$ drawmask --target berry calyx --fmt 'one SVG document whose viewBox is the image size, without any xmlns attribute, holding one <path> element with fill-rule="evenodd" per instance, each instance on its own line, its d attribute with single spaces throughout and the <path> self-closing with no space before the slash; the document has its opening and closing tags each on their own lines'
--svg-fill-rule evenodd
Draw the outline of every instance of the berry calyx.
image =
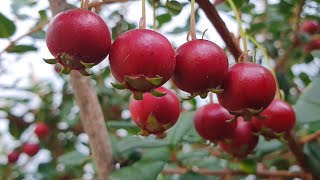
<svg viewBox="0 0 320 180">
<path fill-rule="evenodd" d="M 109 56 L 111 73 L 120 84 L 115 83 L 111 84 L 118 89 L 128 89 L 132 91 L 135 99 L 142 99 L 142 93 L 149 92 L 156 96 L 163 96 L 165 94 L 154 91 L 154 89 L 161 86 L 171 78 L 175 67 L 176 61 L 173 47 L 167 39 L 166 37 L 154 31 L 145 29 L 134 29 L 126 32 L 120 35 L 114 42 L 111 47 Z"/>
<path fill-rule="evenodd" d="M 34 131 L 36 135 L 40 138 L 43 138 L 48 136 L 49 132 L 49 128 L 46 123 L 42 122 L 37 124 L 35 129 Z"/>
<path fill-rule="evenodd" d="M 91 67 L 99 63 L 107 57 L 111 44 L 111 36 L 108 27 L 100 16 L 88 10 L 82 9 L 71 9 L 57 14 L 50 22 L 46 35 L 46 42 L 49 50 L 54 57 L 54 59 L 45 59 L 45 61 L 51 64 L 60 63 L 63 67 L 62 72 L 67 74 L 72 70 L 77 70 L 84 75 L 90 75 L 86 69 Z"/>
<path fill-rule="evenodd" d="M 8 155 L 7 159 L 8 157 L 8 163 L 15 163 L 18 159 L 20 155 L 20 152 L 16 151 L 13 151 L 9 154 Z"/>
<path fill-rule="evenodd" d="M 258 136 L 254 134 L 257 132 L 253 125 L 249 122 L 243 120 L 243 118 L 239 117 L 238 120 L 237 126 L 234 132 L 233 137 L 229 140 L 224 141 L 219 144 L 222 149 L 226 152 L 236 157 L 240 158 L 244 158 L 253 151 L 256 146 L 258 142 Z"/>
<path fill-rule="evenodd" d="M 178 97 L 172 92 L 170 90 L 163 87 L 155 89 L 158 91 L 167 94 L 162 97 L 156 97 L 149 93 L 143 94 L 143 100 L 136 100 L 132 99 L 130 103 L 129 109 L 131 114 L 132 119 L 135 123 L 141 130 L 141 134 L 146 136 L 150 134 L 154 134 L 158 136 L 163 136 L 164 132 L 171 127 L 176 123 L 179 117 L 180 111 L 180 103 Z"/>
<path fill-rule="evenodd" d="M 195 128 L 199 135 L 205 139 L 212 141 L 210 142 L 215 142 L 231 138 L 237 125 L 237 121 L 236 120 L 232 120 L 233 116 L 224 108 L 221 105 L 217 104 L 209 104 L 199 108 L 195 113 L 194 120 L 194 124 Z"/>
<path fill-rule="evenodd" d="M 274 78 L 271 72 L 266 68 L 258 64 L 253 63 L 249 62 L 243 62 L 234 65 L 230 67 L 228 72 L 221 86 L 225 90 L 217 95 L 220 104 L 225 108 L 235 115 L 243 115 L 247 120 L 251 118 L 252 115 L 256 116 L 265 108 L 271 103 L 275 95 L 276 91 L 276 83 Z"/>
<path fill-rule="evenodd" d="M 22 152 L 23 152 L 32 157 L 33 156 L 38 153 L 38 152 L 40 149 L 40 148 L 39 144 L 31 143 L 25 143 L 22 147 Z"/>
<path fill-rule="evenodd" d="M 313 34 L 317 33 L 320 29 L 320 24 L 315 20 L 308 20 L 304 22 L 301 25 L 299 31 L 300 29 L 300 32 L 311 34 Z"/>
<path fill-rule="evenodd" d="M 292 107 L 287 103 L 279 99 L 274 99 L 272 102 L 261 114 L 263 117 L 262 119 L 254 118 L 252 120 L 253 125 L 255 126 L 258 131 L 262 131 L 264 127 L 266 130 L 270 130 L 273 133 L 282 133 L 291 131 L 295 125 L 296 119 L 295 113 Z M 263 131 L 262 134 L 264 134 Z"/>
<path fill-rule="evenodd" d="M 193 40 L 186 43 L 179 47 L 176 51 L 176 57 L 177 61 L 175 70 L 172 79 L 174 83 L 178 88 L 191 94 L 191 98 L 198 95 L 202 97 L 206 97 L 209 91 L 215 91 L 221 83 L 227 73 L 228 69 L 228 60 L 226 55 L 224 51 L 219 46 L 212 42 L 207 40 L 197 39 L 199 40 Z"/>
</svg>

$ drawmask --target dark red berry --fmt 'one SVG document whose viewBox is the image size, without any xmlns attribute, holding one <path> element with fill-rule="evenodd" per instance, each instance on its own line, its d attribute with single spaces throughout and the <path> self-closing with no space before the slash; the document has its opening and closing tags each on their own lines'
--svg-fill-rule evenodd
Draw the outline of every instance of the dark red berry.
<svg viewBox="0 0 320 180">
<path fill-rule="evenodd" d="M 314 36 L 309 43 L 310 44 L 306 44 L 305 47 L 306 52 L 309 53 L 314 50 L 320 50 L 320 36 Z"/>
<path fill-rule="evenodd" d="M 33 155 L 37 154 L 40 149 L 40 148 L 39 144 L 31 143 L 25 143 L 22 148 L 22 151 L 28 155 L 31 156 L 35 156 Z"/>
<path fill-rule="evenodd" d="M 234 65 L 230 68 L 226 77 L 222 84 L 223 93 L 218 94 L 218 99 L 221 105 L 230 111 L 238 111 L 243 110 L 248 108 L 258 110 L 262 108 L 266 108 L 272 101 L 275 95 L 276 91 L 276 85 L 275 80 L 271 72 L 266 68 L 258 64 L 246 62 L 242 62 Z"/>
<path fill-rule="evenodd" d="M 212 42 L 207 40 L 202 40 L 193 40 L 186 43 L 179 47 L 176 51 L 176 57 L 177 61 L 175 70 L 172 79 L 175 85 L 180 89 L 187 92 L 191 93 L 191 96 L 203 94 L 207 94 L 207 92 L 216 88 L 220 85 L 226 74 L 228 70 L 228 60 L 226 55 L 224 51 L 219 46 Z"/>
<path fill-rule="evenodd" d="M 99 63 L 107 57 L 111 44 L 111 36 L 108 27 L 100 16 L 88 10 L 80 9 L 74 9 L 65 11 L 58 14 L 50 21 L 46 35 L 46 42 L 49 49 L 52 54 L 65 69 L 69 69 L 82 70 L 86 68 L 85 66 L 90 67 Z"/>
<path fill-rule="evenodd" d="M 8 155 L 7 159 L 8 157 L 8 163 L 15 163 L 18 159 L 20 155 L 20 153 L 18 151 L 14 151 L 9 154 Z"/>
<path fill-rule="evenodd" d="M 34 131 L 36 135 L 40 138 L 44 138 L 44 137 L 48 136 L 49 132 L 49 128 L 46 123 L 40 122 L 42 123 L 38 123 L 36 126 L 35 131 Z"/>
<path fill-rule="evenodd" d="M 261 131 L 262 127 L 264 127 L 270 130 L 275 133 L 289 132 L 289 131 L 293 129 L 296 120 L 295 113 L 292 107 L 287 103 L 283 101 L 278 99 L 274 99 L 272 102 L 261 114 L 264 118 L 263 119 L 259 119 L 254 117 L 252 120 L 253 125 L 257 128 L 257 130 Z"/>
<path fill-rule="evenodd" d="M 320 28 L 320 24 L 315 20 L 308 20 L 304 22 L 303 22 L 300 27 L 300 32 L 302 32 L 310 34 L 314 34 L 318 32 Z"/>
<path fill-rule="evenodd" d="M 239 117 L 238 120 L 237 126 L 233 135 L 232 139 L 220 143 L 220 147 L 225 151 L 230 154 L 236 157 L 243 158 L 245 158 L 248 154 L 252 152 L 256 146 L 258 142 L 258 136 L 253 133 L 257 132 L 253 125 L 249 122 L 243 120 L 243 118 Z"/>
<path fill-rule="evenodd" d="M 162 85 L 170 79 L 173 73 L 176 63 L 174 49 L 168 40 L 162 35 L 154 31 L 145 29 L 134 29 L 126 32 L 120 35 L 114 42 L 111 48 L 109 58 L 111 71 L 116 80 L 122 84 L 126 88 L 135 93 L 140 92 L 147 92 Z"/>
<path fill-rule="evenodd" d="M 143 94 L 143 100 L 135 100 L 133 99 L 130 103 L 130 107 L 129 107 L 132 119 L 137 125 L 141 130 L 143 135 L 147 135 L 151 134 L 162 135 L 164 131 L 165 131 L 171 127 L 177 122 L 180 112 L 180 104 L 179 100 L 175 94 L 168 89 L 164 88 L 165 87 L 162 87 L 155 89 L 160 92 L 167 93 L 164 97 L 156 97 L 148 93 Z"/>
<path fill-rule="evenodd" d="M 233 117 L 227 110 L 220 105 L 218 104 L 209 104 L 197 109 L 194 119 L 194 124 L 195 128 L 199 135 L 203 137 L 203 138 L 212 141 L 210 142 L 215 142 L 231 138 L 232 137 L 237 124 L 237 121 L 231 121 Z"/>
</svg>

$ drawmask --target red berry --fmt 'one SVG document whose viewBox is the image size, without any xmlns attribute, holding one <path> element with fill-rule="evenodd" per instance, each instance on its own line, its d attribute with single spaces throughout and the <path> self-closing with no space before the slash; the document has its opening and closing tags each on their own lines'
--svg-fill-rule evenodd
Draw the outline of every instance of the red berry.
<svg viewBox="0 0 320 180">
<path fill-rule="evenodd" d="M 272 101 L 275 95 L 276 91 L 276 85 L 275 80 L 271 72 L 266 68 L 258 64 L 246 62 L 240 63 L 234 65 L 230 68 L 228 73 L 225 79 L 222 84 L 223 93 L 218 94 L 218 99 L 221 105 L 230 111 L 239 111 L 248 108 L 258 110 L 262 108 L 266 108 Z"/>
<path fill-rule="evenodd" d="M 233 135 L 232 139 L 222 142 L 219 144 L 222 149 L 228 153 L 236 157 L 243 158 L 253 151 L 256 146 L 258 142 L 258 136 L 254 134 L 256 130 L 253 125 L 249 122 L 245 121 L 240 117 L 238 120 L 237 126 Z"/>
<path fill-rule="evenodd" d="M 287 103 L 283 101 L 278 99 L 274 99 L 270 105 L 260 114 L 266 118 L 262 119 L 258 119 L 254 117 L 252 120 L 253 125 L 260 131 L 261 131 L 262 126 L 266 128 L 271 130 L 273 132 L 277 133 L 288 132 L 293 129 L 296 120 L 295 113 L 292 107 Z"/>
<path fill-rule="evenodd" d="M 320 28 L 320 24 L 315 20 L 308 20 L 304 22 L 303 22 L 300 27 L 300 32 L 308 33 L 309 34 L 313 34 L 317 33 Z"/>
<path fill-rule="evenodd" d="M 314 50 L 319 50 L 320 48 L 320 36 L 314 36 L 314 38 L 313 36 L 311 40 L 305 47 L 305 49 L 308 53 Z"/>
<path fill-rule="evenodd" d="M 44 138 L 44 137 L 48 136 L 49 132 L 49 128 L 45 123 L 41 122 L 42 123 L 38 123 L 36 126 L 35 131 L 34 131 L 36 135 L 40 138 Z"/>
<path fill-rule="evenodd" d="M 169 80 L 173 73 L 176 63 L 174 49 L 168 40 L 162 35 L 154 31 L 145 29 L 134 29 L 126 32 L 120 35 L 114 42 L 111 48 L 109 58 L 111 71 L 116 80 L 124 85 L 133 92 L 148 92 L 152 89 L 159 87 Z M 158 80 L 151 82 L 150 78 L 154 78 Z"/>
<path fill-rule="evenodd" d="M 226 55 L 224 51 L 219 46 L 214 43 L 210 41 L 204 40 L 193 40 L 186 43 L 179 47 L 176 51 L 176 56 L 177 62 L 175 70 L 172 79 L 175 85 L 180 89 L 187 92 L 191 93 L 192 96 L 201 94 L 206 93 L 211 90 L 216 88 L 220 85 L 226 74 L 228 70 L 228 60 Z"/>
<path fill-rule="evenodd" d="M 20 155 L 20 153 L 18 151 L 14 151 L 9 154 L 8 155 L 7 159 L 8 157 L 8 163 L 15 163 L 18 159 Z"/>
<path fill-rule="evenodd" d="M 57 64 L 55 64 L 54 67 L 54 69 L 56 73 L 60 73 L 62 69 L 61 65 Z"/>
<path fill-rule="evenodd" d="M 142 131 L 142 134 L 146 135 L 150 134 L 154 134 L 161 135 L 165 131 L 171 127 L 177 122 L 180 112 L 180 103 L 178 97 L 172 92 L 170 90 L 163 87 L 161 87 L 156 90 L 164 93 L 168 93 L 162 97 L 156 97 L 148 93 L 143 94 L 143 100 L 135 100 L 133 99 L 130 103 L 130 107 L 129 107 L 132 119 Z"/>
<path fill-rule="evenodd" d="M 220 105 L 218 104 L 209 104 L 197 109 L 194 119 L 194 124 L 195 128 L 199 135 L 205 139 L 215 142 L 231 138 L 237 125 L 237 121 L 233 121 L 229 122 L 233 117 L 227 110 Z"/>
<path fill-rule="evenodd" d="M 73 9 L 71 10 L 65 11 L 58 14 L 52 19 L 48 27 L 46 38 L 46 42 L 49 49 L 52 54 L 57 60 L 64 68 L 71 69 L 80 70 L 86 67 L 80 62 L 88 63 L 87 64 L 92 66 L 98 64 L 107 57 L 111 44 L 111 39 L 110 32 L 107 26 L 101 17 L 94 13 L 88 10 L 80 9 Z"/>
<path fill-rule="evenodd" d="M 25 143 L 22 148 L 22 151 L 28 155 L 30 156 L 34 156 L 40 149 L 40 146 L 38 144 L 32 143 Z"/>
</svg>

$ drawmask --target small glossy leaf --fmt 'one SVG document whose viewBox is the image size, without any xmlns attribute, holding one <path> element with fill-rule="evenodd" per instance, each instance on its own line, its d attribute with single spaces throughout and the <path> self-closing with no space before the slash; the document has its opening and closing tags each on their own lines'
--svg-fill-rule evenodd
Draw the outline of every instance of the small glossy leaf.
<svg viewBox="0 0 320 180">
<path fill-rule="evenodd" d="M 24 53 L 30 51 L 36 51 L 37 49 L 35 46 L 31 45 L 17 45 L 15 46 L 14 46 L 8 49 L 7 52 L 10 53 Z"/>
<path fill-rule="evenodd" d="M 84 164 L 88 158 L 88 157 L 77 151 L 73 151 L 71 152 L 70 152 L 59 157 L 58 159 L 59 163 L 61 163 L 65 165 L 66 166 L 76 166 Z"/>
<path fill-rule="evenodd" d="M 183 7 L 182 4 L 177 1 L 173 0 L 174 1 L 168 1 L 166 2 L 166 6 L 171 14 L 176 15 L 180 13 Z"/>
<path fill-rule="evenodd" d="M 12 21 L 6 17 L 1 13 L 0 14 L 0 38 L 7 38 L 11 36 L 15 33 L 16 29 L 16 27 L 13 21 Z"/>
</svg>

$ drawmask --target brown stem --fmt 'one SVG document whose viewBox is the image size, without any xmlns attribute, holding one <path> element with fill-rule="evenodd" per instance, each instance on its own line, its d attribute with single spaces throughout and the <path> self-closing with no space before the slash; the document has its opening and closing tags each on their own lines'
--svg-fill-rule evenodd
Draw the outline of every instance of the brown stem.
<svg viewBox="0 0 320 180">
<path fill-rule="evenodd" d="M 191 0 L 191 8 L 190 23 L 190 31 L 189 29 L 191 37 L 192 40 L 196 40 L 197 39 L 196 37 L 195 22 L 195 10 L 194 8 L 195 0 Z"/>
<path fill-rule="evenodd" d="M 258 170 L 255 174 L 255 175 L 265 177 L 281 177 L 296 178 L 300 178 L 305 179 L 306 175 L 303 173 L 298 173 L 280 170 L 278 171 Z M 198 169 L 196 170 L 192 170 L 192 172 L 197 173 L 204 175 L 213 175 L 218 176 L 233 175 L 235 176 L 248 175 L 248 173 L 241 171 L 221 170 L 214 170 L 202 169 Z M 164 168 L 163 173 L 168 175 L 175 174 L 183 174 L 189 171 L 188 169 L 184 168 L 178 168 L 174 169 L 165 169 Z"/>
<path fill-rule="evenodd" d="M 112 160 L 112 151 L 111 146 L 109 140 L 108 132 L 105 124 L 103 114 L 96 94 L 91 83 L 91 78 L 83 76 L 77 71 L 72 71 L 70 75 L 71 79 L 72 87 L 75 98 L 80 110 L 80 118 L 85 132 L 88 134 L 90 147 L 92 151 L 94 161 L 95 161 L 99 178 L 99 179 L 103 180 L 107 180 L 111 170 Z M 49 0 L 51 9 L 54 16 L 55 15 L 64 10 L 68 9 L 69 5 L 63 0 Z"/>
<path fill-rule="evenodd" d="M 108 136 L 108 134 L 103 115 L 96 93 L 95 93 L 89 77 L 83 76 L 77 71 L 72 71 L 70 75 L 71 75 L 71 81 L 75 99 L 80 109 L 80 114 L 81 120 L 84 130 L 89 136 L 89 141 L 92 152 L 97 168 L 100 179 L 108 179 L 108 176 L 112 168 L 111 166 L 112 162 L 112 151 Z"/>
<path fill-rule="evenodd" d="M 283 71 L 281 72 L 286 71 L 286 65 L 289 59 L 290 53 L 292 53 L 293 49 L 297 47 L 299 39 L 298 40 L 299 24 L 300 15 L 303 9 L 304 3 L 305 5 L 305 0 L 302 0 L 299 5 L 296 13 L 294 18 L 295 22 L 293 29 L 292 36 L 292 43 L 289 48 L 285 51 L 285 54 L 279 57 L 276 61 L 275 72 Z"/>
<path fill-rule="evenodd" d="M 300 143 L 305 144 L 311 141 L 318 139 L 320 136 L 320 130 L 312 134 L 306 136 L 300 140 Z"/>
<path fill-rule="evenodd" d="M 213 6 L 209 0 L 196 0 L 202 10 L 203 10 L 210 21 L 214 26 L 222 38 L 226 45 L 229 50 L 232 54 L 236 61 L 241 56 L 242 52 L 240 48 L 238 43 L 237 43 L 235 38 L 229 31 L 226 26 L 226 25 L 219 15 L 217 11 L 214 6 Z"/>
<path fill-rule="evenodd" d="M 48 22 L 49 21 L 42 21 L 34 27 L 30 29 L 30 31 L 20 36 L 16 39 L 10 42 L 10 44 L 0 52 L 0 55 L 5 52 L 9 50 L 10 50 L 10 48 L 14 47 L 17 42 L 27 36 L 29 36 L 38 31 L 42 29 Z"/>
<path fill-rule="evenodd" d="M 307 163 L 306 157 L 305 156 L 302 150 L 302 145 L 296 141 L 296 140 L 292 132 L 289 132 L 285 134 L 285 139 L 287 140 L 288 144 L 290 150 L 294 155 L 295 156 L 298 163 L 303 170 L 308 173 L 311 174 L 311 172 Z M 311 179 L 311 177 L 306 178 L 309 179 Z M 314 179 L 316 179 L 315 177 Z"/>
<path fill-rule="evenodd" d="M 146 10 L 145 6 L 146 2 L 145 4 L 145 0 L 142 0 L 142 16 L 139 22 L 139 28 L 141 29 L 145 29 L 146 27 L 146 13 L 145 8 Z"/>
</svg>

